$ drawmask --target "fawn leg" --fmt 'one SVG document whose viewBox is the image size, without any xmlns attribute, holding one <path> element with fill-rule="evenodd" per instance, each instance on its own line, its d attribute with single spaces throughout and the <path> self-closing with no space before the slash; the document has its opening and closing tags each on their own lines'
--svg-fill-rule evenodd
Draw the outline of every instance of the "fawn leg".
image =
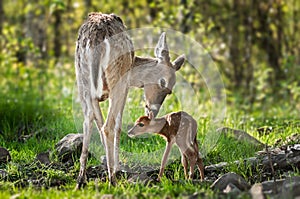
<svg viewBox="0 0 300 199">
<path fill-rule="evenodd" d="M 190 168 L 189 179 L 193 179 L 194 172 L 194 168 L 197 160 L 197 158 L 193 156 L 194 157 L 190 157 Z"/>
<path fill-rule="evenodd" d="M 202 157 L 198 157 L 197 162 L 198 169 L 200 173 L 201 180 L 204 180 L 204 169 L 203 162 L 201 158 Z"/>
<path fill-rule="evenodd" d="M 166 148 L 164 152 L 161 164 L 161 166 L 159 174 L 159 178 L 160 180 L 162 176 L 164 171 L 165 166 L 167 162 L 171 147 L 172 147 L 173 143 L 174 142 L 167 142 L 166 144 Z"/>
<path fill-rule="evenodd" d="M 78 174 L 76 189 L 80 189 L 82 187 L 86 184 L 86 163 L 88 155 L 88 144 L 89 146 L 92 130 L 92 122 L 94 118 L 93 110 L 92 106 L 92 102 L 90 98 L 82 101 L 82 107 L 84 115 L 83 130 L 83 141 L 82 150 L 80 158 L 80 167 L 79 176 Z"/>
<path fill-rule="evenodd" d="M 181 154 L 181 159 L 182 157 L 181 161 L 184 168 L 184 171 L 185 179 L 188 179 L 188 172 L 187 168 L 188 166 L 188 162 L 186 156 L 183 154 Z"/>
</svg>

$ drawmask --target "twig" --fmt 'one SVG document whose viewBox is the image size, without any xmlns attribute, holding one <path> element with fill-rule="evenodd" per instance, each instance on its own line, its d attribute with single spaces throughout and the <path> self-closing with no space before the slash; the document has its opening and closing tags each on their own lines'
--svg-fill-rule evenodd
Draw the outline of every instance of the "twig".
<svg viewBox="0 0 300 199">
<path fill-rule="evenodd" d="M 274 190 L 275 188 L 274 192 L 276 193 L 277 191 L 277 187 L 276 180 L 275 171 L 273 165 L 272 159 L 271 158 L 271 154 L 268 149 L 268 145 L 266 144 L 265 143 L 266 152 L 268 156 L 269 161 L 271 170 L 271 173 L 273 177 L 274 181 Z"/>
</svg>

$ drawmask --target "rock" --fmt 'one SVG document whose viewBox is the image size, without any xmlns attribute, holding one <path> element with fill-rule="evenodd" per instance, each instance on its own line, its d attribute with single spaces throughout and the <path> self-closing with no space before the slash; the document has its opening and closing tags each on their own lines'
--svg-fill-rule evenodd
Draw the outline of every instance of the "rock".
<svg viewBox="0 0 300 199">
<path fill-rule="evenodd" d="M 262 151 L 258 151 L 256 157 L 252 157 L 245 159 L 242 161 L 235 161 L 233 162 L 236 166 L 241 164 L 243 165 L 247 164 L 253 168 L 254 169 L 261 169 L 264 173 L 268 172 L 271 168 L 270 163 L 270 157 L 271 159 L 272 165 L 275 170 L 291 170 L 293 166 L 294 167 L 298 167 L 299 164 L 300 166 L 300 155 L 299 144 L 294 144 L 296 145 L 288 146 L 287 145 L 286 150 L 282 150 L 279 148 L 274 148 L 268 149 L 268 151 L 264 150 Z M 221 163 L 206 166 L 205 171 L 209 173 L 214 172 L 216 172 L 225 171 L 229 164 L 229 163 L 225 162 L 221 162 Z"/>
<path fill-rule="evenodd" d="M 262 191 L 265 193 L 270 194 L 274 194 L 278 193 L 282 186 L 285 180 L 286 179 L 279 179 L 274 182 L 274 180 L 266 181 L 265 181 L 261 183 L 263 191 L 262 189 Z"/>
<path fill-rule="evenodd" d="M 102 165 L 98 165 L 96 166 L 89 166 L 87 169 L 86 173 L 87 177 L 89 180 L 92 179 L 100 179 L 100 181 L 106 181 L 106 179 L 108 175 L 106 167 L 105 167 Z"/>
<path fill-rule="evenodd" d="M 217 128 L 217 133 L 218 132 L 222 133 L 226 135 L 231 133 L 237 140 L 250 142 L 251 143 L 260 148 L 264 147 L 265 145 L 255 138 L 247 133 L 247 132 L 241 130 L 233 129 L 227 127 L 223 127 L 218 129 Z"/>
<path fill-rule="evenodd" d="M 205 171 L 209 172 L 213 172 L 223 170 L 228 166 L 228 163 L 226 162 L 219 162 L 221 163 L 211 165 L 205 166 Z"/>
<path fill-rule="evenodd" d="M 128 182 L 133 183 L 137 183 L 137 182 L 141 183 L 145 185 L 151 182 L 154 182 L 154 180 L 145 173 L 140 173 L 142 174 L 136 174 L 129 178 L 128 181 Z"/>
<path fill-rule="evenodd" d="M 229 183 L 223 191 L 225 193 L 237 194 L 241 193 L 241 189 L 240 191 L 234 184 L 230 183 Z"/>
<path fill-rule="evenodd" d="M 58 158 L 61 159 L 62 162 L 73 162 L 72 156 L 73 157 L 79 157 L 81 153 L 83 140 L 83 134 L 68 134 L 58 142 L 55 146 L 56 151 L 58 155 Z"/>
<path fill-rule="evenodd" d="M 284 182 L 282 186 L 282 190 L 281 197 L 284 198 L 293 198 L 300 197 L 300 176 L 296 176 L 288 178 L 284 181 Z"/>
<path fill-rule="evenodd" d="M 48 165 L 50 164 L 50 160 L 49 156 L 50 156 L 49 152 L 45 152 L 38 154 L 36 157 L 36 158 L 39 162 L 43 164 Z"/>
<path fill-rule="evenodd" d="M 105 194 L 101 196 L 101 199 L 114 199 L 114 195 L 110 194 Z"/>
<path fill-rule="evenodd" d="M 5 164 L 11 160 L 11 158 L 10 154 L 8 150 L 2 147 L 0 147 L 0 164 L 4 163 Z"/>
<path fill-rule="evenodd" d="M 253 199 L 265 199 L 265 197 L 263 193 L 263 187 L 261 183 L 257 183 L 259 184 L 255 184 L 251 187 L 250 191 L 249 191 Z"/>
<path fill-rule="evenodd" d="M 232 173 L 227 173 L 218 178 L 211 186 L 211 189 L 215 190 L 224 191 L 225 188 L 226 190 L 227 185 L 231 184 L 238 188 L 239 190 L 244 191 L 248 190 L 250 189 L 250 185 L 248 184 L 244 178 L 239 175 L 236 174 L 236 173 L 230 172 Z"/>
<path fill-rule="evenodd" d="M 4 170 L 0 169 L 0 179 L 3 179 L 7 177 L 8 176 L 8 172 Z"/>
</svg>

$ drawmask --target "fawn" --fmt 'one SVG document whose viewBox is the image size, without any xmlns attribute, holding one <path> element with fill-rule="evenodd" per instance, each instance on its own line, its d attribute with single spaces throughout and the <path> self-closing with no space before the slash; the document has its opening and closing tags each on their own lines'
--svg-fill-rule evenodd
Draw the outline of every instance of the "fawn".
<svg viewBox="0 0 300 199">
<path fill-rule="evenodd" d="M 159 118 L 154 118 L 153 113 L 149 112 L 149 116 L 142 116 L 138 118 L 133 127 L 128 131 L 128 135 L 132 137 L 146 133 L 146 132 L 160 134 L 167 142 L 165 151 L 162 159 L 161 166 L 159 174 L 159 179 L 162 177 L 164 170 L 171 148 L 174 143 L 178 146 L 181 154 L 181 161 L 184 168 L 185 179 L 192 179 L 193 177 L 195 164 L 197 164 L 200 174 L 202 181 L 204 178 L 204 169 L 203 162 L 199 154 L 198 145 L 196 137 L 197 133 L 197 122 L 186 112 L 181 111 L 179 112 L 173 112 Z M 190 171 L 189 176 L 187 171 L 188 161 L 190 165 Z"/>
</svg>

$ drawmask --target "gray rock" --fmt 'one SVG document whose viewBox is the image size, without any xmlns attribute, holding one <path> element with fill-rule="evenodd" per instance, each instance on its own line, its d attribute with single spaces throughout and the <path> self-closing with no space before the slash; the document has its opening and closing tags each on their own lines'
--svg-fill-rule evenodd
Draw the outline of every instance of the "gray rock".
<svg viewBox="0 0 300 199">
<path fill-rule="evenodd" d="M 56 151 L 59 159 L 63 162 L 68 162 L 73 161 L 72 158 L 73 157 L 79 157 L 81 153 L 83 140 L 83 134 L 68 134 L 58 142 L 55 146 Z"/>
<path fill-rule="evenodd" d="M 151 182 L 153 182 L 153 179 L 150 177 L 145 173 L 140 173 L 142 174 L 136 174 L 129 178 L 128 181 L 128 182 L 133 183 L 141 183 L 145 185 Z"/>
<path fill-rule="evenodd" d="M 263 190 L 261 190 L 265 193 L 271 194 L 275 194 L 279 192 L 280 191 L 285 180 L 286 179 L 279 179 L 278 181 L 277 179 L 275 183 L 274 180 L 266 181 L 265 181 L 261 183 L 262 187 Z"/>
<path fill-rule="evenodd" d="M 223 191 L 225 193 L 237 194 L 241 193 L 241 190 L 234 185 L 235 184 L 229 183 Z"/>
<path fill-rule="evenodd" d="M 227 185 L 231 184 L 236 186 L 239 190 L 244 191 L 248 190 L 250 189 L 250 185 L 248 184 L 244 178 L 239 175 L 235 173 L 231 172 L 232 173 L 227 173 L 218 178 L 211 186 L 211 189 L 216 190 L 218 190 L 222 192 L 226 189 Z"/>
<path fill-rule="evenodd" d="M 300 197 L 300 176 L 296 176 L 288 178 L 283 182 L 282 189 L 281 196 L 285 198 L 293 198 Z"/>
<path fill-rule="evenodd" d="M 0 147 L 0 164 L 4 163 L 5 164 L 11 160 L 11 158 L 10 154 L 8 150 L 2 147 Z"/>
<path fill-rule="evenodd" d="M 7 177 L 8 176 L 8 172 L 4 170 L 0 169 L 0 179 L 3 179 Z"/>
<path fill-rule="evenodd" d="M 252 198 L 255 199 L 264 199 L 266 198 L 263 192 L 263 187 L 261 183 L 256 183 L 258 184 L 254 184 L 249 191 L 251 195 Z"/>
<path fill-rule="evenodd" d="M 36 159 L 41 163 L 46 165 L 50 164 L 50 160 L 49 156 L 50 156 L 49 152 L 44 152 L 39 154 L 36 156 Z"/>
<path fill-rule="evenodd" d="M 218 132 L 222 133 L 226 135 L 230 134 L 234 136 L 234 138 L 240 141 L 244 141 L 249 142 L 256 146 L 256 147 L 261 148 L 265 146 L 265 145 L 255 138 L 246 132 L 241 130 L 234 129 L 227 127 L 224 127 L 217 129 L 217 133 Z"/>
</svg>

